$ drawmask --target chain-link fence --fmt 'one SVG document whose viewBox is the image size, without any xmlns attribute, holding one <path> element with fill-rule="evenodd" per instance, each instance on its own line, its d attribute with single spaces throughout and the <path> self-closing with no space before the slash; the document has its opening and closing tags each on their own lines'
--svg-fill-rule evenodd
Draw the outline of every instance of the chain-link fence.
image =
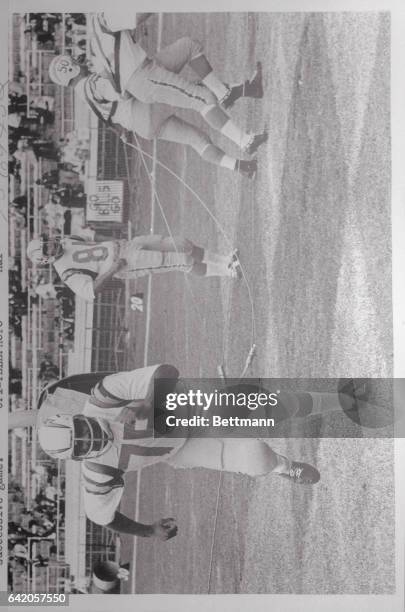
<svg viewBox="0 0 405 612">
<path fill-rule="evenodd" d="M 118 371 L 126 369 L 127 361 L 126 341 L 127 335 L 125 311 L 126 309 L 125 303 L 126 299 L 125 285 L 118 281 L 112 283 L 98 295 L 94 303 L 92 347 L 92 371 Z"/>
<path fill-rule="evenodd" d="M 86 558 L 85 562 L 86 572 L 87 577 L 92 575 L 92 570 L 99 561 L 115 561 L 117 556 L 117 536 L 111 531 L 88 520 L 86 522 Z"/>
</svg>

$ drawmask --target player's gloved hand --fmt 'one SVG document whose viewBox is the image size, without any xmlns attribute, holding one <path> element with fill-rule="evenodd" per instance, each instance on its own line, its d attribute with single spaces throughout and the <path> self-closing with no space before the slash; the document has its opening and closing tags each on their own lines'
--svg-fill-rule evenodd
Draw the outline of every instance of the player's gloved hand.
<svg viewBox="0 0 405 612">
<path fill-rule="evenodd" d="M 137 418 L 136 411 L 135 409 L 130 407 L 131 406 L 127 406 L 122 409 L 120 413 L 115 420 L 118 422 L 131 425 L 134 424 Z"/>
<path fill-rule="evenodd" d="M 121 100 L 123 101 L 127 101 L 133 98 L 133 97 L 129 92 L 125 90 L 121 95 Z"/>
<path fill-rule="evenodd" d="M 175 519 L 171 518 L 165 518 L 167 519 L 162 519 L 152 525 L 153 529 L 153 536 L 161 540 L 167 540 L 177 535 L 178 529 Z"/>
<path fill-rule="evenodd" d="M 129 577 L 129 573 L 128 569 L 121 567 L 120 567 L 117 573 L 117 578 L 122 581 L 128 581 Z"/>
<path fill-rule="evenodd" d="M 138 406 L 133 409 L 137 419 L 147 419 L 152 413 L 152 408 L 150 404 L 149 404 L 144 403 L 142 406 Z"/>
</svg>

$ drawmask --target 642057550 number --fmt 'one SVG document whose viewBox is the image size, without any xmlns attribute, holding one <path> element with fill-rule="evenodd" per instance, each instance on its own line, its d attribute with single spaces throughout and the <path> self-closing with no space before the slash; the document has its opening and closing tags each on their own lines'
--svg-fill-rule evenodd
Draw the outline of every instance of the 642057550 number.
<svg viewBox="0 0 405 612">
<path fill-rule="evenodd" d="M 8 593 L 7 600 L 8 604 L 22 605 L 26 604 L 29 605 L 31 604 L 66 605 L 68 604 L 68 596 L 63 593 Z"/>
</svg>

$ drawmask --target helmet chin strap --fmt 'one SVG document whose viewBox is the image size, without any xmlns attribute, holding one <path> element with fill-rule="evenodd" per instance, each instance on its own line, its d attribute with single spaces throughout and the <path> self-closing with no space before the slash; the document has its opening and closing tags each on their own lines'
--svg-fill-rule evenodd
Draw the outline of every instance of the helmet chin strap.
<svg viewBox="0 0 405 612">
<path fill-rule="evenodd" d="M 86 76 L 86 71 L 84 70 L 82 70 L 82 66 L 79 64 L 75 64 L 74 66 L 75 70 L 72 74 L 72 76 L 69 84 L 71 84 L 73 80 L 77 78 L 79 76 L 83 77 Z"/>
<path fill-rule="evenodd" d="M 69 86 L 74 86 L 81 80 L 87 77 L 91 74 L 91 72 L 85 64 L 80 64 L 76 63 L 74 67 L 78 69 L 71 73 L 71 77 L 69 81 Z"/>
<path fill-rule="evenodd" d="M 63 247 L 60 238 L 56 237 L 50 240 L 44 239 L 42 241 L 42 250 L 44 258 L 46 258 L 46 263 L 52 263 L 63 255 Z M 52 245 L 52 250 L 55 252 L 48 253 L 49 245 Z"/>
</svg>

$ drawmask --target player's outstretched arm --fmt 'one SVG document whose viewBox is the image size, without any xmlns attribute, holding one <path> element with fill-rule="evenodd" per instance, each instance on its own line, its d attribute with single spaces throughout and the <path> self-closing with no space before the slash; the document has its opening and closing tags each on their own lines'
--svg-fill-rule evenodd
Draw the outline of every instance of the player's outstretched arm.
<svg viewBox="0 0 405 612">
<path fill-rule="evenodd" d="M 178 528 L 174 519 L 170 518 L 162 519 L 159 521 L 150 525 L 139 523 L 118 512 L 115 512 L 114 518 L 106 527 L 117 532 L 142 537 L 155 537 L 161 540 L 167 540 L 177 535 Z"/>
</svg>

